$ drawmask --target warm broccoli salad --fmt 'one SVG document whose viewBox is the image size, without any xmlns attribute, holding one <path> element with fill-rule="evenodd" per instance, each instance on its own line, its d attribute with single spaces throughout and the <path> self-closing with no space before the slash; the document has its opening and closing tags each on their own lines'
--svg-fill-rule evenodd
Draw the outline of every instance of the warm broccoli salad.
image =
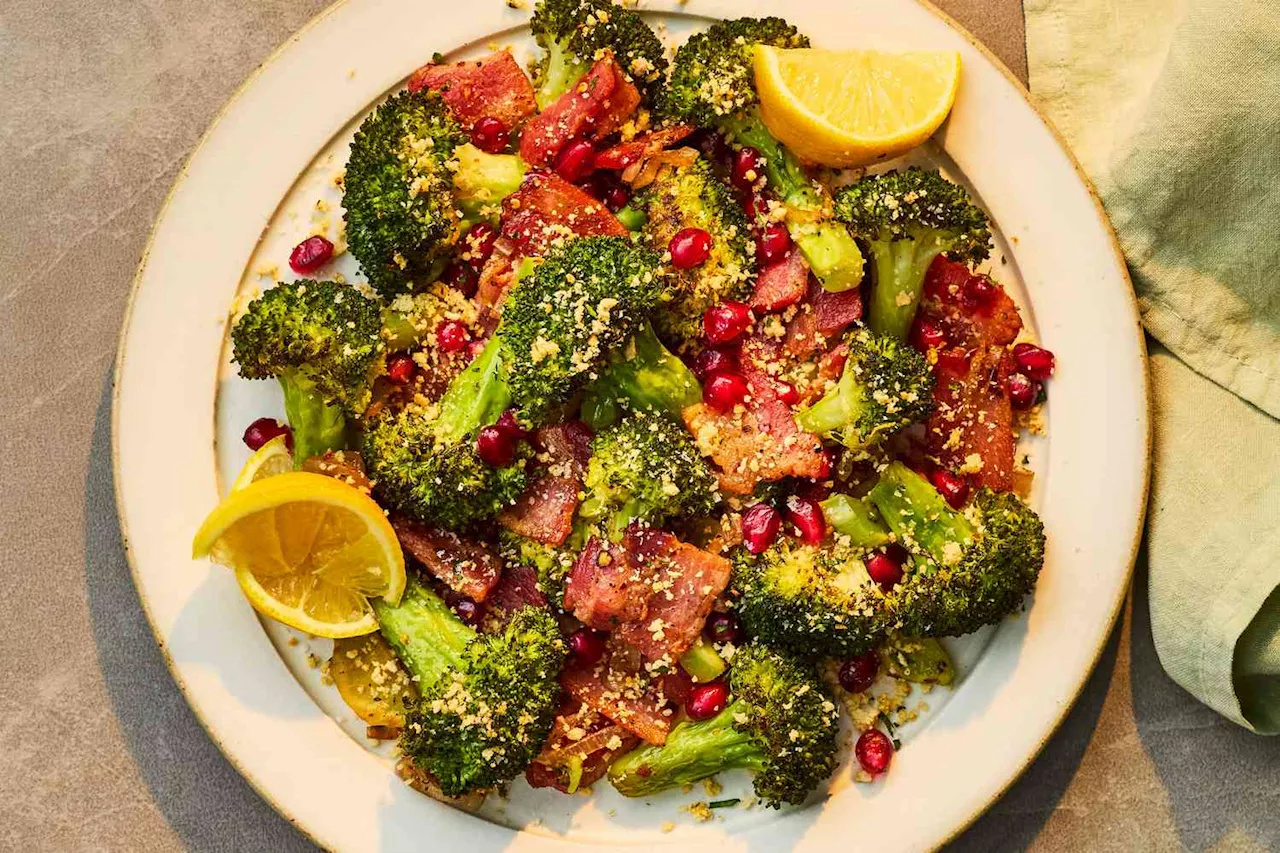
<svg viewBox="0 0 1280 853">
<path fill-rule="evenodd" d="M 743 768 L 753 774 L 756 803 L 775 806 L 805 802 L 852 750 L 851 773 L 866 783 L 889 771 L 908 689 L 951 684 L 956 672 L 941 638 L 964 636 L 1021 611 L 1044 563 L 1044 526 L 1026 503 L 1032 476 L 1016 446 L 1022 430 L 1036 430 L 1054 357 L 1030 341 L 1014 301 L 982 270 L 994 245 L 987 216 L 964 188 L 928 168 L 836 169 L 802 160 L 774 137 L 762 116 L 751 62 L 755 45 L 805 49 L 809 39 L 781 18 L 723 20 L 674 48 L 634 10 L 604 0 L 541 0 L 531 21 L 540 56 L 526 67 L 507 50 L 451 65 L 438 57 L 372 111 L 355 133 L 343 178 L 345 241 L 365 280 L 325 274 L 335 246 L 315 235 L 293 249 L 290 278 L 242 305 L 231 332 L 233 359 L 244 379 L 275 379 L 283 387 L 287 424 L 262 417 L 244 433 L 252 450 L 284 434 L 298 468 L 335 478 L 377 501 L 409 565 L 398 600 L 371 598 L 373 632 L 337 640 L 328 674 L 374 738 L 398 741 L 399 773 L 417 789 L 468 805 L 516 780 L 575 794 L 604 779 L 626 797 L 644 797 Z"/>
</svg>

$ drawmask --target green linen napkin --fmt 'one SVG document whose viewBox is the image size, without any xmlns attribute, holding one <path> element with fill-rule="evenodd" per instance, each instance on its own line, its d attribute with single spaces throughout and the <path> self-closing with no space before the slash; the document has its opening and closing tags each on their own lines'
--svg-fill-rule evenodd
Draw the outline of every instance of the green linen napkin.
<svg viewBox="0 0 1280 853">
<path fill-rule="evenodd" d="M 1104 199 L 1128 261 L 1145 327 L 1158 344 L 1150 347 L 1155 455 L 1146 539 L 1152 630 L 1162 665 L 1177 682 L 1219 713 L 1259 733 L 1280 733 L 1280 381 L 1280 11 L 1272 0 L 1025 0 L 1031 94 L 1066 137 Z"/>
</svg>

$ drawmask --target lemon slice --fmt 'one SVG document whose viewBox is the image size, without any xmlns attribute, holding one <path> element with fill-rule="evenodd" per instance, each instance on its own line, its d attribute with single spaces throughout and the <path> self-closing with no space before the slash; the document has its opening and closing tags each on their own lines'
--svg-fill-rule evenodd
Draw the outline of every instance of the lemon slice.
<svg viewBox="0 0 1280 853">
<path fill-rule="evenodd" d="M 336 638 L 356 636 L 374 631 L 378 624 L 368 598 L 376 595 L 397 603 L 407 582 L 403 555 L 395 533 L 380 507 L 365 493 L 338 480 L 316 474 L 292 471 L 257 480 L 230 494 L 205 520 L 193 541 L 193 558 L 207 557 L 233 569 L 245 595 L 258 612 L 312 635 Z"/>
<path fill-rule="evenodd" d="M 956 52 L 916 52 L 896 54 L 854 50 L 782 49 L 757 45 L 753 62 L 761 115 L 769 130 L 800 157 L 833 167 L 861 166 L 899 155 L 927 140 L 945 120 L 955 100 L 960 74 L 960 55 Z"/>
<path fill-rule="evenodd" d="M 287 445 L 287 436 L 282 434 L 268 441 L 247 460 L 232 485 L 231 491 L 239 491 L 255 481 L 287 472 L 293 470 L 293 460 Z"/>
</svg>

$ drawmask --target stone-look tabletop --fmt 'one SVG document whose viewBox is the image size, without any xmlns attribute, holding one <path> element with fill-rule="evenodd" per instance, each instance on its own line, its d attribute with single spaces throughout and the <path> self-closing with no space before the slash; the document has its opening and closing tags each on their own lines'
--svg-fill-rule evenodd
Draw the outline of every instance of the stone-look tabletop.
<svg viewBox="0 0 1280 853">
<path fill-rule="evenodd" d="M 310 844 L 248 787 L 213 746 L 175 688 L 145 623 L 122 551 L 115 513 L 109 448 L 110 374 L 126 297 L 148 230 L 176 173 L 214 114 L 262 59 L 325 4 L 322 0 L 5 0 L 0 6 L 0 453 L 0 599 L 5 627 L 0 634 L 0 849 L 20 851 L 304 850 Z M 1127 851 L 1179 849 L 1241 851 L 1280 847 L 1280 741 L 1253 738 L 1197 704 L 1162 673 L 1152 647 L 1141 566 L 1134 600 L 1076 708 L 1025 777 L 954 846 L 961 850 Z M 1026 77 L 1020 0 L 950 0 L 942 4 Z"/>
</svg>

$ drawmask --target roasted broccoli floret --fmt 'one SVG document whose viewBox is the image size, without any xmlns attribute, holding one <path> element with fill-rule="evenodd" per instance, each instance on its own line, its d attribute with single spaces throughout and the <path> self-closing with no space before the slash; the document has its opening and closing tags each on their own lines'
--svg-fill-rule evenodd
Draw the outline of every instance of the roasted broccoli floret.
<svg viewBox="0 0 1280 853">
<path fill-rule="evenodd" d="M 684 721 L 673 728 L 664 746 L 644 746 L 615 761 L 608 771 L 611 783 L 624 796 L 640 797 L 687 785 L 727 770 L 745 769 L 753 772 L 756 795 L 769 806 L 778 807 L 782 802 L 799 804 L 828 778 L 837 764 L 838 709 L 814 671 L 802 662 L 753 643 L 736 650 L 730 674 L 732 701 L 717 717 L 701 722 Z"/>
<path fill-rule="evenodd" d="M 615 426 L 596 435 L 592 443 L 592 454 L 585 479 L 586 497 L 578 511 L 581 517 L 600 526 L 608 536 L 617 542 L 630 522 L 638 520 L 655 526 L 673 516 L 696 516 L 709 513 L 719 501 L 716 479 L 688 433 L 679 422 L 664 414 L 636 412 L 623 419 Z"/>
<path fill-rule="evenodd" d="M 328 281 L 301 280 L 276 286 L 251 302 L 232 330 L 233 357 L 241 376 L 250 379 L 278 378 L 284 392 L 286 414 L 294 435 L 294 453 L 297 461 L 345 446 L 346 414 L 359 415 L 369 403 L 371 384 L 384 363 L 384 346 L 380 336 L 381 318 L 379 306 L 351 287 Z"/>
<path fill-rule="evenodd" d="M 896 430 L 925 420 L 933 408 L 933 374 L 927 361 L 917 350 L 891 336 L 873 334 L 864 328 L 856 328 L 845 337 L 849 353 L 839 380 L 824 396 L 797 416 L 797 422 L 804 430 L 840 441 L 845 446 L 856 450 L 871 447 Z"/>
<path fill-rule="evenodd" d="M 454 797 L 494 788 L 521 773 L 540 750 L 554 722 L 560 692 L 559 675 L 567 653 L 554 616 L 544 608 L 526 607 L 516 611 L 502 634 L 480 635 L 460 621 L 437 595 L 415 581 L 409 584 L 400 603 L 393 606 L 381 600 L 373 601 L 382 632 L 414 679 L 422 697 L 409 703 L 399 748 L 416 766 L 432 775 L 445 795 Z"/>
<path fill-rule="evenodd" d="M 662 43 L 639 14 L 632 10 L 605 0 L 539 0 L 530 23 L 532 33 L 544 52 L 535 74 L 536 99 L 540 108 L 544 108 L 557 99 L 583 76 L 604 50 L 611 51 L 619 65 L 643 95 L 647 95 L 662 77 L 667 65 Z"/>
<path fill-rule="evenodd" d="M 657 252 L 666 251 L 673 237 L 685 228 L 700 228 L 712 236 L 711 251 L 705 263 L 690 269 L 671 269 L 668 305 L 654 317 L 658 332 L 681 346 L 701 338 L 703 312 L 725 299 L 739 300 L 749 293 L 756 265 L 748 224 L 741 207 L 705 160 L 699 159 L 692 166 L 668 171 L 631 201 L 632 207 L 645 213 L 646 220 L 641 232 L 643 241 Z"/>
<path fill-rule="evenodd" d="M 925 478 L 896 461 L 888 466 L 868 496 L 895 535 L 917 558 L 917 568 L 893 592 L 893 607 L 902 634 L 921 637 L 958 636 L 998 622 L 1020 608 L 1025 597 L 1033 590 L 1044 560 L 1045 529 L 1038 515 L 1013 494 L 980 489 L 965 512 L 954 511 Z"/>
<path fill-rule="evenodd" d="M 569 539 L 561 546 L 553 546 L 515 533 L 504 528 L 499 535 L 500 556 L 507 564 L 518 564 L 527 566 L 535 571 L 539 589 L 553 605 L 562 609 L 566 581 L 586 540 L 586 524 L 575 523 L 574 530 Z"/>
<path fill-rule="evenodd" d="M 808 48 L 809 40 L 780 17 L 725 20 L 692 37 L 676 52 L 668 82 L 657 101 L 664 117 L 722 129 L 736 145 L 753 147 L 762 153 L 769 188 L 787 208 L 787 229 L 826 290 L 841 291 L 856 287 L 862 280 L 864 260 L 855 241 L 845 228 L 830 218 L 830 201 L 824 189 L 809 178 L 799 160 L 770 134 L 759 115 L 752 64 L 755 45 L 762 44 L 782 48 Z"/>
<path fill-rule="evenodd" d="M 375 290 L 387 298 L 435 280 L 461 236 L 474 221 L 497 216 L 501 199 L 517 189 L 526 169 L 515 155 L 487 154 L 472 145 L 438 93 L 401 91 L 384 102 L 362 123 L 351 144 L 344 185 L 348 246 Z"/>
<path fill-rule="evenodd" d="M 684 408 L 702 401 L 702 391 L 697 379 L 687 365 L 664 346 L 649 323 L 645 323 L 625 346 L 611 354 L 608 363 L 585 389 L 580 416 L 593 430 L 599 431 L 613 425 L 626 411 L 647 411 L 662 412 L 679 419 Z"/>
<path fill-rule="evenodd" d="M 836 215 L 869 244 L 876 272 L 868 314 L 870 329 L 905 340 L 919 304 L 924 278 L 933 259 L 943 253 L 974 264 L 988 257 L 991 241 L 988 218 L 963 188 L 943 178 L 938 172 L 912 168 L 867 177 L 838 191 L 835 205 Z"/>
</svg>

